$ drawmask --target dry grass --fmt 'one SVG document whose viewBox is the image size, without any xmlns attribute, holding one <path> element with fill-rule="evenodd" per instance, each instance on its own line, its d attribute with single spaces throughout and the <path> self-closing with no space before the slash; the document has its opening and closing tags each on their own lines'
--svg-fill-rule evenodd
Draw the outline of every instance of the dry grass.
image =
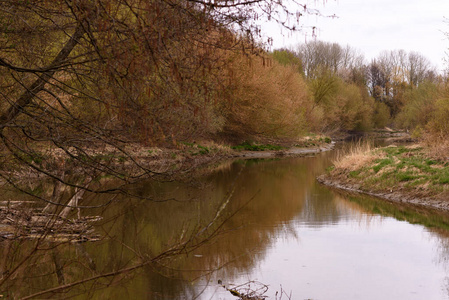
<svg viewBox="0 0 449 300">
<path fill-rule="evenodd" d="M 449 163 L 428 156 L 428 149 L 419 145 L 411 146 L 393 146 L 375 149 L 368 143 L 364 143 L 355 145 L 335 161 L 335 167 L 330 176 L 335 176 L 350 183 L 359 183 L 362 189 L 370 191 L 385 191 L 400 190 L 420 197 L 424 195 L 428 195 L 439 196 L 449 192 Z"/>
<path fill-rule="evenodd" d="M 448 137 L 444 136 L 445 137 L 426 136 L 424 140 L 424 143 L 427 147 L 427 153 L 429 156 L 438 160 L 444 161 L 448 161 L 449 159 L 449 142 Z"/>
<path fill-rule="evenodd" d="M 370 164 L 377 159 L 385 157 L 385 153 L 376 151 L 372 143 L 372 142 L 367 141 L 365 142 L 360 142 L 352 146 L 348 151 L 344 151 L 340 152 L 338 156 L 334 162 L 335 167 L 338 169 L 348 171 L 348 172 L 357 170 L 365 166 Z"/>
</svg>

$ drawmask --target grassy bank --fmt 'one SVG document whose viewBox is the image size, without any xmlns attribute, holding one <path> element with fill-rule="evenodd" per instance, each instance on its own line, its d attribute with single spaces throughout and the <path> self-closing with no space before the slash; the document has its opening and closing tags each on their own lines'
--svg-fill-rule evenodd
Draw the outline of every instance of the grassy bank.
<svg viewBox="0 0 449 300">
<path fill-rule="evenodd" d="M 449 210 L 449 162 L 430 158 L 427 149 L 419 145 L 401 146 L 392 146 L 381 148 L 373 148 L 367 144 L 355 147 L 347 154 L 337 159 L 328 173 L 319 178 L 321 182 L 341 188 L 363 192 L 398 202 L 407 202 L 442 209 Z"/>
</svg>

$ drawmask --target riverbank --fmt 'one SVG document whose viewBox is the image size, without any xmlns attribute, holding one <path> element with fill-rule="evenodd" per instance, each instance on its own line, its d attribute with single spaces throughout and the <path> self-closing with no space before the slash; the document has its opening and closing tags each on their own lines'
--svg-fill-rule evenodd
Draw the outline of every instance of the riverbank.
<svg viewBox="0 0 449 300">
<path fill-rule="evenodd" d="M 209 141 L 190 143 L 182 143 L 174 148 L 144 148 L 140 147 L 133 152 L 135 158 L 138 162 L 146 164 L 151 169 L 161 173 L 169 172 L 175 174 L 186 174 L 190 175 L 191 171 L 231 159 L 263 159 L 287 157 L 295 157 L 311 155 L 326 151 L 333 150 L 335 143 L 328 138 L 318 137 L 306 138 L 298 142 L 275 141 L 271 144 L 247 143 L 235 146 L 219 144 Z"/>
<path fill-rule="evenodd" d="M 330 150 L 335 146 L 329 139 L 319 138 L 317 139 L 308 139 L 300 143 L 289 144 L 284 141 L 282 145 L 262 144 L 255 143 L 233 146 L 219 144 L 209 141 L 204 141 L 192 143 L 180 143 L 172 148 L 147 147 L 136 144 L 128 144 L 119 151 L 111 147 L 92 146 L 85 149 L 84 153 L 94 162 L 102 163 L 112 170 L 117 170 L 123 174 L 131 175 L 149 172 L 132 183 L 141 179 L 145 180 L 154 176 L 163 176 L 154 180 L 168 180 L 189 181 L 214 172 L 227 161 L 232 161 L 236 159 L 275 158 L 304 156 Z M 0 203 L 0 239 L 21 239 L 38 237 L 44 234 L 47 240 L 76 242 L 86 240 L 93 241 L 99 238 L 93 230 L 93 223 L 101 219 L 101 215 L 81 219 L 79 209 L 77 218 L 67 218 L 70 210 L 65 213 L 55 208 L 43 208 L 44 204 L 61 202 L 66 204 L 73 199 L 82 200 L 84 192 L 79 193 L 75 190 L 54 183 L 37 172 L 18 170 L 1 170 L 4 174 L 16 176 L 21 189 L 32 192 L 15 196 L 14 189 L 5 195 Z M 39 155 L 40 161 L 35 159 L 30 163 L 52 166 L 44 160 L 67 161 L 61 165 L 66 168 L 70 166 L 66 159 L 66 153 L 58 149 L 40 147 Z M 93 189 L 100 184 L 107 186 L 120 184 L 126 192 L 127 181 L 118 182 L 116 177 L 99 175 L 100 180 L 87 187 Z M 53 220 L 49 224 L 52 233 L 48 233 L 47 220 Z M 34 191 L 38 198 L 26 197 Z M 42 199 L 40 205 L 35 205 L 36 199 Z M 3 182 L 5 189 L 7 184 Z"/>
<path fill-rule="evenodd" d="M 186 176 L 190 176 L 197 171 L 230 159 L 256 159 L 288 157 L 311 155 L 332 149 L 334 145 L 330 138 L 318 135 L 295 140 L 269 140 L 264 143 L 248 142 L 236 145 L 231 145 L 223 143 L 218 143 L 208 140 L 189 142 L 181 142 L 165 147 L 150 147 L 135 143 L 128 143 L 120 147 L 115 147 L 107 145 L 87 145 L 81 152 L 76 148 L 58 148 L 50 144 L 34 144 L 36 151 L 22 155 L 28 164 L 20 167 L 18 163 L 12 168 L 5 168 L 0 171 L 4 178 L 13 177 L 21 182 L 36 179 L 40 181 L 45 178 L 43 170 L 48 173 L 56 172 L 60 174 L 69 173 L 83 173 L 85 167 L 94 167 L 98 176 L 106 178 L 110 174 L 120 174 L 114 177 L 128 178 L 132 182 L 134 177 L 138 179 L 149 177 L 168 176 L 172 179 L 181 179 Z M 16 158 L 10 153 L 4 153 L 4 157 L 10 156 L 11 162 Z"/>
<path fill-rule="evenodd" d="M 431 208 L 444 211 L 449 211 L 449 162 L 432 159 L 427 153 L 426 149 L 419 144 L 405 146 L 392 146 L 374 149 L 367 145 L 359 146 L 347 155 L 335 161 L 335 166 L 317 178 L 320 183 L 343 190 L 371 195 L 393 202 L 404 203 Z"/>
</svg>

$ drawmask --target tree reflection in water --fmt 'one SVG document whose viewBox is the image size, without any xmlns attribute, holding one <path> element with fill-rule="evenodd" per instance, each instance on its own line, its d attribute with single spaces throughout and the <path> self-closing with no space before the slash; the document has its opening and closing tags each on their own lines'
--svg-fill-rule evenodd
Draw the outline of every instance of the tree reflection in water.
<svg viewBox="0 0 449 300">
<path fill-rule="evenodd" d="M 274 160 L 247 160 L 224 164 L 212 171 L 187 183 L 171 182 L 143 182 L 129 187 L 129 193 L 139 196 L 153 196 L 155 201 L 120 195 L 108 206 L 89 210 L 86 214 L 103 217 L 95 223 L 95 231 L 102 238 L 95 242 L 73 243 L 67 240 L 27 239 L 2 241 L 0 267 L 2 273 L 1 292 L 5 297 L 20 298 L 47 290 L 51 291 L 38 297 L 51 298 L 110 299 L 114 298 L 185 299 L 208 297 L 215 291 L 226 292 L 216 281 L 221 278 L 226 284 L 235 280 L 247 281 L 259 278 L 245 278 L 264 261 L 279 241 L 296 240 L 301 242 L 301 233 L 297 230 L 298 222 L 319 228 L 345 221 L 349 216 L 369 224 L 379 214 L 439 228 L 431 230 L 433 236 L 440 240 L 439 260 L 446 261 L 448 256 L 447 217 L 390 205 L 379 200 L 336 194 L 316 183 L 315 179 L 329 164 L 332 153 L 325 153 L 317 157 Z M 89 204 L 104 203 L 108 195 L 87 195 Z M 208 225 L 214 220 L 218 221 L 213 226 Z M 54 289 L 62 286 L 66 289 Z M 275 286 L 269 289 L 280 289 Z"/>
</svg>

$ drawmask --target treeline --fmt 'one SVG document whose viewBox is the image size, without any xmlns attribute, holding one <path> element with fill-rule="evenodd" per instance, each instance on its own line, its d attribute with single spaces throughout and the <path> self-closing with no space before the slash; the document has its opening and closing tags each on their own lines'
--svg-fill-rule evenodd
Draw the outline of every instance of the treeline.
<svg viewBox="0 0 449 300">
<path fill-rule="evenodd" d="M 236 13 L 235 7 L 246 7 L 246 1 L 216 4 L 202 1 L 119 1 L 57 1 L 50 3 L 44 0 L 18 1 L 3 1 L 0 19 L 4 21 L 0 29 L 0 87 L 2 100 L 0 104 L 0 126 L 5 148 L 12 147 L 12 140 L 49 141 L 64 149 L 79 144 L 137 142 L 147 145 L 171 145 L 181 141 L 203 138 L 220 140 L 258 138 L 298 137 L 309 132 L 332 132 L 340 130 L 368 130 L 394 124 L 409 129 L 430 127 L 429 121 L 439 119 L 435 114 L 445 103 L 436 100 L 444 97 L 446 79 L 437 73 L 426 58 L 415 52 L 395 51 L 385 52 L 370 63 L 365 63 L 363 56 L 351 47 L 317 41 L 300 45 L 295 49 L 266 52 L 257 41 L 258 31 L 253 22 L 259 15 Z M 259 1 L 271 7 L 278 4 L 270 1 Z"/>
<path fill-rule="evenodd" d="M 253 21 L 263 16 L 249 8 L 255 1 L 212 2 L 208 1 L 160 0 L 145 1 L 97 0 L 49 1 L 41 0 L 19 1 L 2 1 L 0 36 L 0 133 L 3 138 L 0 150 L 14 151 L 17 157 L 29 156 L 28 142 L 48 142 L 76 157 L 69 149 L 74 146 L 81 151 L 85 145 L 108 144 L 117 147 L 125 143 L 136 142 L 146 145 L 173 145 L 180 141 L 202 138 L 231 139 L 245 139 L 252 136 L 269 137 L 296 137 L 308 131 L 317 129 L 318 120 L 313 116 L 322 114 L 311 99 L 306 82 L 294 66 L 280 64 L 264 51 L 257 41 L 259 32 Z M 285 8 L 276 2 L 262 0 L 256 2 L 269 12 L 264 17 L 273 18 Z M 299 16 L 309 13 L 305 4 Z"/>
<path fill-rule="evenodd" d="M 449 112 L 449 101 L 448 78 L 446 74 L 440 74 L 427 58 L 416 52 L 407 53 L 403 50 L 384 51 L 376 58 L 366 64 L 363 54 L 349 46 L 343 47 L 337 44 L 317 41 L 299 45 L 294 49 L 273 51 L 272 55 L 276 60 L 285 65 L 295 66 L 297 72 L 301 74 L 305 81 L 314 105 L 313 117 L 315 121 L 310 124 L 321 124 L 321 128 L 314 126 L 318 130 L 331 130 L 335 129 L 352 130 L 367 130 L 388 125 L 400 129 L 410 130 L 416 137 L 422 138 L 430 145 L 447 145 Z"/>
<path fill-rule="evenodd" d="M 281 71 L 278 65 L 271 63 L 256 42 L 258 33 L 253 21 L 261 16 L 250 9 L 251 1 L 220 2 L 179 0 L 126 1 L 82 0 L 48 2 L 44 0 L 18 1 L 2 1 L 0 13 L 0 95 L 0 133 L 3 138 L 0 150 L 17 151 L 15 156 L 20 157 L 33 150 L 26 149 L 30 141 L 50 142 L 67 152 L 72 145 L 81 149 L 84 145 L 107 144 L 117 147 L 123 143 L 136 142 L 147 145 L 172 145 L 180 141 L 201 137 L 208 138 L 221 134 L 295 135 L 304 129 L 303 95 L 306 91 L 297 73 Z M 257 2 L 269 11 L 276 11 L 277 3 L 263 0 Z M 282 101 L 285 105 L 274 104 L 286 88 L 292 91 Z M 270 82 L 273 89 L 262 88 Z"/>
</svg>

